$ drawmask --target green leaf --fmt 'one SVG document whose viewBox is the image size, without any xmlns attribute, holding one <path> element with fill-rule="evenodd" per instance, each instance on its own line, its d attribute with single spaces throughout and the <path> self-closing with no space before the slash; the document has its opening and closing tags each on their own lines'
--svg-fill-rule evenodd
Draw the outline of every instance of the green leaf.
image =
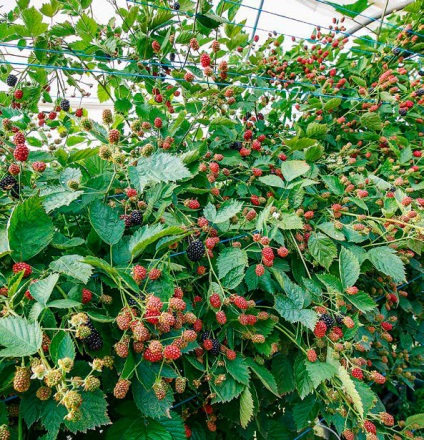
<svg viewBox="0 0 424 440">
<path fill-rule="evenodd" d="M 129 173 L 131 181 L 138 191 L 142 192 L 147 184 L 162 182 L 175 182 L 192 176 L 191 174 L 179 158 L 166 153 L 157 153 L 151 157 L 139 159 L 137 167 L 129 167 Z"/>
<path fill-rule="evenodd" d="M 134 401 L 138 409 L 146 416 L 154 418 L 166 417 L 172 405 L 173 399 L 172 392 L 168 391 L 166 397 L 162 400 L 158 400 L 152 388 L 146 389 L 138 380 L 134 380 L 132 386 Z"/>
<path fill-rule="evenodd" d="M 217 213 L 215 206 L 210 203 L 205 207 L 204 211 L 204 215 L 206 219 L 213 223 L 218 224 L 226 222 L 242 210 L 243 203 L 235 200 L 228 200 L 223 203 Z"/>
<path fill-rule="evenodd" d="M 242 281 L 244 276 L 244 270 L 248 263 L 247 252 L 238 248 L 230 247 L 221 251 L 217 260 L 218 275 L 226 288 L 233 289 L 239 285 Z"/>
<path fill-rule="evenodd" d="M 47 191 L 42 191 L 41 194 L 43 198 L 43 205 L 45 209 L 48 213 L 63 206 L 69 206 L 73 201 L 77 200 L 79 196 L 83 194 L 83 191 L 72 191 L 66 190 L 60 187 L 51 188 Z"/>
<path fill-rule="evenodd" d="M 317 262 L 328 270 L 331 265 L 333 261 L 337 256 L 337 248 L 333 241 L 325 235 L 321 233 L 311 235 L 311 236 L 308 242 L 309 251 L 314 258 Z"/>
<path fill-rule="evenodd" d="M 41 204 L 41 199 L 37 197 L 27 198 L 23 203 L 16 206 L 10 217 L 8 225 L 8 234 L 9 244 L 12 251 L 12 256 L 15 260 L 24 261 L 30 259 L 42 251 L 49 244 L 53 237 L 54 233 L 54 227 L 52 221 L 43 208 Z"/>
<path fill-rule="evenodd" d="M 166 430 L 170 435 L 173 440 L 186 440 L 185 432 L 184 423 L 181 417 L 177 412 L 171 411 L 170 416 L 163 418 L 159 419 L 158 421 Z"/>
<path fill-rule="evenodd" d="M 269 391 L 279 397 L 278 388 L 275 379 L 272 373 L 265 367 L 257 364 L 254 360 L 250 358 L 246 358 L 245 360 L 249 368 L 252 370 L 262 383 Z"/>
<path fill-rule="evenodd" d="M 20 357 L 29 356 L 37 352 L 42 343 L 42 334 L 40 326 L 37 322 L 30 322 L 25 318 L 17 316 L 11 316 L 0 319 L 0 345 L 6 347 L 0 351 L 0 357 Z"/>
<path fill-rule="evenodd" d="M 305 152 L 305 160 L 309 162 L 314 162 L 321 158 L 325 152 L 323 147 L 321 147 L 323 146 L 319 144 L 308 148 Z"/>
<path fill-rule="evenodd" d="M 36 37 L 46 32 L 48 28 L 48 24 L 42 22 L 43 18 L 42 14 L 37 11 L 35 7 L 25 8 L 22 12 L 22 18 L 26 28 L 29 32 L 31 36 Z"/>
<path fill-rule="evenodd" d="M 298 390 L 299 395 L 302 400 L 309 394 L 314 390 L 314 387 L 308 372 L 306 368 L 305 360 L 302 356 L 298 356 L 295 362 L 294 367 L 296 386 L 297 392 Z"/>
<path fill-rule="evenodd" d="M 396 254 L 395 250 L 387 246 L 380 246 L 372 249 L 367 253 L 367 257 L 372 263 L 376 269 L 387 275 L 391 277 L 395 283 L 401 283 L 406 280 L 405 276 L 405 272 L 404 265 L 402 261 Z"/>
<path fill-rule="evenodd" d="M 59 274 L 52 274 L 42 280 L 40 280 L 30 285 L 29 289 L 32 296 L 46 308 L 47 303 L 54 288 L 59 278 Z"/>
<path fill-rule="evenodd" d="M 342 383 L 342 384 L 351 400 L 355 408 L 362 418 L 364 414 L 364 410 L 363 406 L 362 401 L 353 381 L 345 369 L 345 368 L 340 365 L 337 372 L 338 376 Z"/>
<path fill-rule="evenodd" d="M 139 256 L 144 250 L 147 246 L 162 238 L 167 236 L 176 235 L 184 233 L 184 230 L 181 228 L 176 226 L 172 226 L 165 228 L 160 224 L 157 224 L 152 226 L 146 225 L 141 228 L 130 238 L 129 245 L 129 249 L 133 258 Z"/>
<path fill-rule="evenodd" d="M 49 266 L 52 271 L 55 271 L 74 278 L 79 280 L 86 284 L 91 276 L 93 271 L 92 266 L 83 262 L 84 257 L 77 255 L 65 255 L 54 261 Z"/>
<path fill-rule="evenodd" d="M 282 296 L 276 297 L 274 307 L 281 316 L 286 320 L 291 323 L 295 323 L 299 322 L 303 325 L 312 330 L 313 330 L 318 319 L 317 313 L 312 310 L 306 309 L 302 309 L 300 302 L 288 297 Z"/>
<path fill-rule="evenodd" d="M 421 414 L 416 414 L 411 416 L 406 419 L 405 424 L 405 429 L 411 429 L 415 430 L 419 429 L 424 428 L 424 413 L 419 413 Z"/>
<path fill-rule="evenodd" d="M 1 226 L 3 227 L 0 227 L 0 258 L 7 254 L 11 253 L 10 246 L 9 247 L 8 233 L 7 229 L 5 226 Z"/>
<path fill-rule="evenodd" d="M 302 175 L 306 173 L 310 170 L 310 165 L 304 161 L 298 160 L 289 160 L 291 161 L 286 161 L 282 163 L 281 168 L 282 173 L 285 179 L 289 182 Z"/>
<path fill-rule="evenodd" d="M 87 141 L 87 138 L 84 136 L 69 136 L 67 140 L 66 141 L 66 145 L 71 147 Z"/>
<path fill-rule="evenodd" d="M 380 131 L 382 126 L 382 122 L 378 114 L 374 112 L 368 112 L 364 114 L 363 114 L 360 119 L 361 124 L 366 128 L 375 131 Z"/>
<path fill-rule="evenodd" d="M 83 238 L 77 237 L 69 238 L 58 232 L 56 232 L 51 243 L 51 246 L 58 249 L 69 249 L 75 247 L 80 246 L 85 243 Z"/>
<path fill-rule="evenodd" d="M 281 219 L 278 223 L 279 228 L 285 230 L 299 229 L 303 229 L 303 224 L 302 220 L 299 216 L 294 213 L 283 213 Z"/>
<path fill-rule="evenodd" d="M 311 421 L 315 419 L 317 410 L 317 401 L 314 396 L 310 396 L 303 401 L 298 403 L 293 406 L 293 417 L 295 421 L 298 430 L 302 430 L 310 425 Z M 313 410 L 314 410 L 314 414 L 311 414 Z"/>
<path fill-rule="evenodd" d="M 75 26 L 76 33 L 80 36 L 82 40 L 88 43 L 96 39 L 97 28 L 98 26 L 95 20 L 87 15 L 88 14 L 82 13 L 78 21 Z"/>
<path fill-rule="evenodd" d="M 58 299 L 60 300 L 55 300 L 48 303 L 47 306 L 49 308 L 54 308 L 65 309 L 69 308 L 78 307 L 82 304 L 72 299 Z"/>
<path fill-rule="evenodd" d="M 360 290 L 357 294 L 353 295 L 345 295 L 345 296 L 350 303 L 354 305 L 357 309 L 365 313 L 366 312 L 372 310 L 376 307 L 376 305 L 373 299 L 366 293 Z"/>
<path fill-rule="evenodd" d="M 358 0 L 354 3 L 352 3 L 345 5 L 346 4 L 340 5 L 336 3 L 331 2 L 327 2 L 332 5 L 336 11 L 343 15 L 350 16 L 348 17 L 354 18 L 359 14 L 366 10 L 369 7 L 368 0 Z"/>
<path fill-rule="evenodd" d="M 230 376 L 220 384 L 211 384 L 211 390 L 217 395 L 212 399 L 211 403 L 217 403 L 230 402 L 241 394 L 245 387 L 243 385 L 236 381 Z"/>
<path fill-rule="evenodd" d="M 359 262 L 356 256 L 351 251 L 346 248 L 342 248 L 339 257 L 339 268 L 341 281 L 344 289 L 348 287 L 354 286 L 359 277 L 360 273 L 360 267 Z"/>
<path fill-rule="evenodd" d="M 342 99 L 338 98 L 332 98 L 326 102 L 323 107 L 323 108 L 325 111 L 329 111 L 334 109 L 341 105 L 342 101 Z"/>
<path fill-rule="evenodd" d="M 323 382 L 332 378 L 337 373 L 337 369 L 334 365 L 324 362 L 317 361 L 313 363 L 306 360 L 306 369 L 313 384 L 316 389 L 322 382 Z"/>
<path fill-rule="evenodd" d="M 100 389 L 93 392 L 87 392 L 83 391 L 81 392 L 82 404 L 79 408 L 82 414 L 80 419 L 74 422 L 65 420 L 65 425 L 72 433 L 76 433 L 78 431 L 83 433 L 101 426 L 110 424 L 111 422 L 107 413 L 107 403 L 105 394 Z"/>
<path fill-rule="evenodd" d="M 345 237 L 343 233 L 335 227 L 335 226 L 333 222 L 325 222 L 318 225 L 318 229 L 319 229 L 326 234 L 335 240 L 341 241 L 345 241 Z"/>
<path fill-rule="evenodd" d="M 97 97 L 99 101 L 99 103 L 103 103 L 106 102 L 112 98 L 110 98 L 111 94 L 110 88 L 106 83 L 105 85 L 98 83 L 97 90 Z"/>
<path fill-rule="evenodd" d="M 293 373 L 293 367 L 292 363 L 287 356 L 280 353 L 273 357 L 272 362 L 272 371 L 276 379 L 277 384 L 279 393 L 281 395 L 287 394 L 292 392 L 295 390 L 296 386 Z"/>
<path fill-rule="evenodd" d="M 291 151 L 302 150 L 312 146 L 316 144 L 318 142 L 314 139 L 306 138 L 297 138 L 296 136 L 296 138 L 285 140 L 286 145 L 289 147 Z"/>
<path fill-rule="evenodd" d="M 49 350 L 53 360 L 56 364 L 59 359 L 67 357 L 72 358 L 70 359 L 75 359 L 75 349 L 73 341 L 71 337 L 67 332 L 63 331 L 59 331 L 53 338 L 50 345 Z"/>
<path fill-rule="evenodd" d="M 316 122 L 312 122 L 308 124 L 306 131 L 306 135 L 311 138 L 316 139 L 320 139 L 324 138 L 328 130 L 328 128 L 327 124 L 321 124 Z"/>
<path fill-rule="evenodd" d="M 249 423 L 253 416 L 254 405 L 252 396 L 248 386 L 246 386 L 242 393 L 240 397 L 240 422 L 243 429 L 245 429 Z"/>
<path fill-rule="evenodd" d="M 284 188 L 284 181 L 279 177 L 275 175 L 268 175 L 264 176 L 260 176 L 258 179 L 260 182 L 266 185 L 273 187 Z"/>
<path fill-rule="evenodd" d="M 244 360 L 241 356 L 237 356 L 234 360 L 230 360 L 226 359 L 225 362 L 226 368 L 228 372 L 233 378 L 234 380 L 248 386 L 250 377 L 249 370 Z"/>
<path fill-rule="evenodd" d="M 117 244 L 121 239 L 125 229 L 125 222 L 119 218 L 119 214 L 117 210 L 112 208 L 109 206 L 104 204 L 99 201 L 95 201 L 90 207 L 89 214 L 91 224 L 100 238 L 109 245 Z"/>
<path fill-rule="evenodd" d="M 345 188 L 344 186 L 336 176 L 321 176 L 322 180 L 332 193 L 336 195 L 340 195 L 344 194 Z"/>
</svg>

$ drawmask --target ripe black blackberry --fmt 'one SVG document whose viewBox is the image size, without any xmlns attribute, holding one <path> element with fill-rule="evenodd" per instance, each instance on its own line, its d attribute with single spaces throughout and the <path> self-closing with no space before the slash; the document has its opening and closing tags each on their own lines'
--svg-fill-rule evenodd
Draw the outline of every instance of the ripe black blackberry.
<svg viewBox="0 0 424 440">
<path fill-rule="evenodd" d="M 210 353 L 216 356 L 217 355 L 220 353 L 220 342 L 216 339 L 212 339 L 212 342 L 213 346 L 211 350 L 210 349 Z"/>
<path fill-rule="evenodd" d="M 240 151 L 243 146 L 242 142 L 238 141 L 236 141 L 232 143 L 229 148 L 233 150 Z"/>
<path fill-rule="evenodd" d="M 7 175 L 7 176 L 0 180 L 0 188 L 5 191 L 7 190 L 11 190 L 17 183 L 16 179 L 12 176 L 11 175 Z"/>
<path fill-rule="evenodd" d="M 403 108 L 399 109 L 399 115 L 404 116 L 408 115 L 407 114 L 407 110 L 406 108 Z"/>
<path fill-rule="evenodd" d="M 136 210 L 134 211 L 132 211 L 130 217 L 131 217 L 131 221 L 133 225 L 140 225 L 142 222 L 142 215 L 140 211 Z"/>
<path fill-rule="evenodd" d="M 421 70 L 418 72 L 419 76 L 424 76 L 424 70 Z"/>
<path fill-rule="evenodd" d="M 340 325 L 343 323 L 343 320 L 345 316 L 342 314 L 338 315 L 336 315 L 335 319 L 337 324 Z"/>
<path fill-rule="evenodd" d="M 91 331 L 90 335 L 84 339 L 84 340 L 88 347 L 91 351 L 96 351 L 100 350 L 103 346 L 103 341 L 100 334 L 96 328 L 95 328 L 90 319 L 87 324 L 87 327 L 89 327 Z"/>
<path fill-rule="evenodd" d="M 198 240 L 195 240 L 191 242 L 187 248 L 186 253 L 187 251 L 187 256 L 190 260 L 194 262 L 200 260 L 203 256 L 205 252 L 205 247 L 202 241 Z"/>
<path fill-rule="evenodd" d="M 129 306 L 134 307 L 139 305 L 139 304 L 135 298 L 130 297 L 129 296 L 128 301 Z M 145 297 L 145 295 L 141 292 L 140 292 L 135 295 L 138 300 L 138 301 L 142 302 Z"/>
<path fill-rule="evenodd" d="M 6 84 L 10 87 L 14 87 L 17 83 L 18 79 L 15 75 L 11 74 L 7 77 L 6 82 Z"/>
<path fill-rule="evenodd" d="M 70 109 L 70 103 L 67 99 L 63 99 L 60 104 L 61 109 L 64 111 L 69 111 Z"/>
<path fill-rule="evenodd" d="M 201 335 L 201 340 L 203 343 L 206 339 L 210 339 L 211 333 L 210 331 L 204 331 Z"/>
<path fill-rule="evenodd" d="M 320 321 L 321 321 L 325 323 L 328 329 L 332 327 L 334 324 L 334 320 L 331 316 L 327 314 L 323 314 L 322 316 L 321 314 Z"/>
<path fill-rule="evenodd" d="M 178 2 L 174 2 L 171 7 L 172 9 L 177 11 L 180 10 L 180 3 Z"/>
<path fill-rule="evenodd" d="M 176 58 L 176 54 L 175 53 L 171 53 L 170 56 L 170 61 L 173 62 L 174 62 Z"/>
<path fill-rule="evenodd" d="M 423 96 L 424 94 L 424 88 L 420 89 L 419 88 L 416 92 L 416 95 L 419 96 Z"/>
<path fill-rule="evenodd" d="M 20 188 L 18 183 L 17 183 L 11 188 L 10 193 L 10 195 L 14 198 L 18 199 L 20 194 Z"/>
</svg>

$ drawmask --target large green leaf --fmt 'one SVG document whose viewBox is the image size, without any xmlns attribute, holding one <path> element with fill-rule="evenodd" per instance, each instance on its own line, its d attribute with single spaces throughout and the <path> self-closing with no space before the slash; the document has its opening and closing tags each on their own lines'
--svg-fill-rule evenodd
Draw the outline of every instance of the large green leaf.
<svg viewBox="0 0 424 440">
<path fill-rule="evenodd" d="M 58 360 L 67 357 L 74 359 L 75 357 L 75 349 L 73 341 L 71 337 L 67 332 L 63 331 L 59 331 L 53 338 L 50 345 L 49 350 L 53 360 L 56 364 Z"/>
<path fill-rule="evenodd" d="M 56 284 L 59 278 L 59 274 L 52 274 L 47 277 L 30 285 L 29 289 L 32 296 L 45 307 Z"/>
<path fill-rule="evenodd" d="M 242 356 L 238 356 L 233 360 L 226 360 L 225 362 L 228 373 L 237 381 L 245 385 L 248 385 L 250 376 L 248 368 Z"/>
<path fill-rule="evenodd" d="M 248 263 L 247 252 L 238 248 L 230 247 L 221 251 L 217 259 L 218 275 L 226 288 L 233 289 L 236 287 L 242 282 L 244 275 L 244 270 Z"/>
<path fill-rule="evenodd" d="M 26 200 L 22 203 L 16 206 L 10 217 L 8 225 L 8 234 L 9 244 L 12 251 L 12 257 L 16 260 L 23 261 L 28 260 L 38 254 L 49 244 L 53 237 L 54 233 L 54 227 L 52 221 L 43 209 L 40 198 L 33 197 Z"/>
<path fill-rule="evenodd" d="M 144 250 L 148 246 L 158 240 L 162 238 L 167 236 L 176 235 L 184 233 L 184 230 L 181 228 L 176 226 L 172 226 L 165 228 L 160 224 L 157 224 L 152 226 L 148 225 L 144 226 L 137 231 L 130 239 L 129 244 L 129 250 L 134 258 L 140 255 Z"/>
<path fill-rule="evenodd" d="M 307 173 L 310 169 L 310 165 L 304 161 L 298 160 L 289 160 L 291 161 L 286 161 L 282 163 L 281 168 L 282 173 L 285 179 L 289 182 L 302 175 Z"/>
<path fill-rule="evenodd" d="M 204 215 L 206 219 L 213 223 L 218 224 L 223 223 L 230 219 L 242 210 L 243 203 L 235 200 L 230 200 L 223 203 L 220 207 L 218 211 L 216 210 L 215 206 L 210 203 L 205 207 L 204 211 Z"/>
<path fill-rule="evenodd" d="M 89 216 L 91 223 L 96 232 L 103 241 L 110 245 L 118 244 L 125 230 L 125 222 L 119 218 L 119 214 L 118 211 L 104 204 L 99 201 L 95 201 L 90 207 Z"/>
<path fill-rule="evenodd" d="M 150 157 L 139 159 L 137 166 L 129 168 L 129 174 L 131 181 L 138 191 L 142 192 L 147 184 L 163 182 L 175 182 L 190 177 L 191 174 L 183 163 L 180 158 L 166 153 L 158 153 Z"/>
<path fill-rule="evenodd" d="M 262 383 L 269 391 L 277 396 L 279 396 L 277 384 L 273 375 L 267 368 L 261 365 L 257 364 L 254 360 L 250 358 L 245 359 L 247 366 L 252 370 Z"/>
<path fill-rule="evenodd" d="M 309 251 L 313 257 L 317 260 L 319 264 L 328 269 L 337 255 L 337 248 L 332 240 L 322 233 L 321 233 L 311 235 L 311 236 L 308 242 Z"/>
<path fill-rule="evenodd" d="M 360 274 L 360 267 L 359 262 L 356 256 L 351 251 L 346 248 L 342 248 L 339 257 L 339 266 L 340 276 L 344 290 L 348 287 L 354 286 Z"/>
<path fill-rule="evenodd" d="M 31 36 L 36 37 L 44 33 L 48 28 L 48 24 L 42 22 L 43 18 L 41 13 L 37 11 L 36 7 L 30 7 L 32 8 L 27 8 L 22 11 L 22 18 L 24 22 L 26 28 L 30 33 Z"/>
<path fill-rule="evenodd" d="M 54 261 L 49 266 L 52 271 L 55 271 L 74 278 L 83 282 L 83 283 L 87 283 L 92 274 L 92 266 L 88 264 L 83 262 L 84 257 L 77 255 L 65 255 Z"/>
<path fill-rule="evenodd" d="M 42 339 L 42 334 L 40 326 L 37 322 L 30 322 L 25 318 L 17 316 L 12 316 L 0 319 L 0 345 L 6 347 L 0 351 L 0 357 L 22 357 L 34 354 L 41 347 Z"/>
<path fill-rule="evenodd" d="M 322 382 L 330 379 L 337 374 L 337 369 L 334 365 L 324 362 L 317 361 L 313 363 L 308 361 L 306 363 L 306 369 L 313 384 L 316 389 Z"/>
<path fill-rule="evenodd" d="M 366 128 L 375 131 L 380 131 L 382 126 L 382 122 L 380 117 L 377 113 L 373 112 L 368 112 L 364 114 L 363 114 L 360 119 L 362 125 Z"/>
<path fill-rule="evenodd" d="M 372 310 L 376 307 L 376 304 L 372 298 L 366 293 L 360 290 L 357 294 L 353 295 L 346 295 L 347 300 L 352 304 L 359 310 L 365 313 L 366 312 Z"/>
<path fill-rule="evenodd" d="M 337 374 L 342 383 L 343 386 L 347 394 L 350 398 L 355 408 L 361 417 L 363 417 L 364 413 L 363 403 L 353 381 L 349 375 L 344 367 L 340 365 Z"/>
<path fill-rule="evenodd" d="M 411 416 L 406 419 L 405 424 L 405 428 L 408 429 L 415 429 L 415 430 L 424 428 L 424 413 L 419 413 L 421 414 L 416 414 Z"/>
<path fill-rule="evenodd" d="M 396 254 L 395 250 L 387 246 L 381 246 L 371 249 L 367 254 L 367 258 L 372 262 L 376 269 L 391 277 L 395 283 L 400 283 L 405 281 L 405 272 L 404 265 L 401 259 Z"/>
<path fill-rule="evenodd" d="M 248 386 L 246 386 L 242 393 L 240 397 L 240 420 L 241 426 L 245 429 L 253 416 L 254 405 L 252 395 L 250 391 Z"/>
</svg>

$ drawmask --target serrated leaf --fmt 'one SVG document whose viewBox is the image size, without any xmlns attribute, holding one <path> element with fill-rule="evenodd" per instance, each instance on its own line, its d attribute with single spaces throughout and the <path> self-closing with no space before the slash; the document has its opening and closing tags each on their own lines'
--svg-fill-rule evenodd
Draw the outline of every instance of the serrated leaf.
<svg viewBox="0 0 424 440">
<path fill-rule="evenodd" d="M 242 210 L 243 203 L 235 200 L 228 200 L 223 203 L 217 212 L 215 206 L 210 203 L 205 207 L 204 211 L 204 215 L 206 219 L 213 223 L 218 224 L 226 222 Z"/>
<path fill-rule="evenodd" d="M 311 138 L 316 139 L 320 139 L 324 138 L 328 130 L 328 128 L 327 124 L 321 124 L 316 122 L 312 122 L 308 124 L 306 131 L 306 135 Z"/>
<path fill-rule="evenodd" d="M 258 180 L 265 185 L 272 186 L 270 187 L 284 188 L 284 181 L 279 177 L 275 175 L 268 175 L 264 176 L 259 176 Z"/>
<path fill-rule="evenodd" d="M 302 175 L 307 173 L 310 169 L 310 165 L 304 161 L 298 160 L 289 160 L 291 161 L 286 161 L 282 163 L 281 168 L 282 173 L 285 179 L 289 182 Z"/>
<path fill-rule="evenodd" d="M 317 401 L 314 396 L 310 396 L 303 401 L 298 403 L 293 406 L 293 417 L 295 421 L 297 429 L 301 430 L 305 428 L 310 425 L 310 421 L 315 419 L 317 410 Z M 315 409 L 314 414 L 311 414 L 314 409 Z"/>
<path fill-rule="evenodd" d="M 353 295 L 346 295 L 347 300 L 352 304 L 359 310 L 365 313 L 366 312 L 372 310 L 376 307 L 376 305 L 373 299 L 366 293 L 360 290 L 357 294 Z"/>
<path fill-rule="evenodd" d="M 345 241 L 345 237 L 343 233 L 335 227 L 334 223 L 332 222 L 325 222 L 318 225 L 318 229 L 319 229 L 326 234 L 332 238 L 339 241 Z"/>
<path fill-rule="evenodd" d="M 339 265 L 340 277 L 344 290 L 348 287 L 354 286 L 359 277 L 360 273 L 360 267 L 359 262 L 356 256 L 351 251 L 346 248 L 342 248 L 339 257 Z"/>
<path fill-rule="evenodd" d="M 241 356 L 237 356 L 234 360 L 230 360 L 226 359 L 225 362 L 226 368 L 228 372 L 236 381 L 248 386 L 250 376 L 249 374 L 249 370 L 244 360 Z"/>
<path fill-rule="evenodd" d="M 54 261 L 49 266 L 52 271 L 58 272 L 63 274 L 77 279 L 83 282 L 83 283 L 87 283 L 93 271 L 92 266 L 83 262 L 84 257 L 77 255 L 65 255 Z"/>
<path fill-rule="evenodd" d="M 317 141 L 315 139 L 305 138 L 292 138 L 294 139 L 285 140 L 286 145 L 290 148 L 291 151 L 302 150 L 306 148 L 310 147 L 316 144 Z"/>
<path fill-rule="evenodd" d="M 316 389 L 322 382 L 323 382 L 332 378 L 337 373 L 337 369 L 334 365 L 324 362 L 317 361 L 313 363 L 306 360 L 306 369 L 313 384 Z"/>
<path fill-rule="evenodd" d="M 405 276 L 405 272 L 404 265 L 401 259 L 396 254 L 395 250 L 387 246 L 380 246 L 372 249 L 367 253 L 367 257 L 372 263 L 376 269 L 387 275 L 391 277 L 395 283 L 401 283 L 406 280 Z"/>
<path fill-rule="evenodd" d="M 75 359 L 75 349 L 73 341 L 71 337 L 67 332 L 63 331 L 59 331 L 53 338 L 50 345 L 49 350 L 53 360 L 56 364 L 59 359 L 67 357 L 72 358 L 70 359 Z"/>
<path fill-rule="evenodd" d="M 168 391 L 166 397 L 162 400 L 158 400 L 152 388 L 146 389 L 138 380 L 134 380 L 132 384 L 132 390 L 135 404 L 140 411 L 146 416 L 154 418 L 166 417 L 172 405 L 173 399 L 172 392 Z"/>
<path fill-rule="evenodd" d="M 331 265 L 333 261 L 337 256 L 337 248 L 332 240 L 323 234 L 319 233 L 311 235 L 311 236 L 308 242 L 308 247 L 311 254 L 320 265 L 324 267 L 328 270 Z"/>
<path fill-rule="evenodd" d="M 257 364 L 254 360 L 250 358 L 246 358 L 245 361 L 248 366 L 255 374 L 259 378 L 262 383 L 269 391 L 277 396 L 279 396 L 278 392 L 278 388 L 274 377 L 272 373 L 265 367 Z"/>
<path fill-rule="evenodd" d="M 334 109 L 341 105 L 342 101 L 340 98 L 332 98 L 326 102 L 323 107 L 323 108 L 325 111 L 329 111 Z"/>
<path fill-rule="evenodd" d="M 147 246 L 164 237 L 174 235 L 178 235 L 184 233 L 184 230 L 181 228 L 176 226 L 172 226 L 165 228 L 160 224 L 157 224 L 152 226 L 148 225 L 144 226 L 137 231 L 130 239 L 129 244 L 129 250 L 134 258 L 141 254 Z"/>
<path fill-rule="evenodd" d="M 45 194 L 45 192 L 42 192 L 43 200 L 43 205 L 47 213 L 49 213 L 56 209 L 57 209 L 63 206 L 69 206 L 71 203 L 79 198 L 79 196 L 83 194 L 83 191 L 70 191 L 59 188 L 54 191 L 50 192 L 49 194 Z"/>
<path fill-rule="evenodd" d="M 29 32 L 31 36 L 36 37 L 44 33 L 48 28 L 48 24 L 42 22 L 43 18 L 42 14 L 37 11 L 35 7 L 25 8 L 22 12 L 22 19 L 25 25 L 25 27 Z"/>
<path fill-rule="evenodd" d="M 8 226 L 8 238 L 10 247 L 12 251 L 12 257 L 16 260 L 23 261 L 28 260 L 40 253 L 49 244 L 53 237 L 54 233 L 54 229 L 53 222 L 44 210 L 41 204 L 41 199 L 37 197 L 31 197 L 15 207 L 9 219 Z"/>
<path fill-rule="evenodd" d="M 175 182 L 189 177 L 192 175 L 183 163 L 180 158 L 166 153 L 157 153 L 149 158 L 140 158 L 136 167 L 129 167 L 129 174 L 131 181 L 138 191 L 141 193 L 148 184 L 162 182 Z"/>
<path fill-rule="evenodd" d="M 89 216 L 91 224 L 100 238 L 109 245 L 117 244 L 120 240 L 125 230 L 125 222 L 119 218 L 119 214 L 118 211 L 104 204 L 99 201 L 95 201 L 90 207 Z"/>
<path fill-rule="evenodd" d="M 253 399 L 249 387 L 246 386 L 242 393 L 240 397 L 240 421 L 242 428 L 246 428 L 253 416 L 253 412 L 254 408 Z"/>
<path fill-rule="evenodd" d="M 283 296 L 276 297 L 274 307 L 281 316 L 286 320 L 291 323 L 296 323 L 298 322 L 310 329 L 313 330 L 318 319 L 317 313 L 312 310 L 306 309 L 302 309 L 297 302 L 290 298 Z"/>
<path fill-rule="evenodd" d="M 64 309 L 76 307 L 78 307 L 82 304 L 77 301 L 70 299 L 60 299 L 49 302 L 47 305 L 48 308 L 55 308 Z"/>
<path fill-rule="evenodd" d="M 236 381 L 230 376 L 220 384 L 211 384 L 211 390 L 217 395 L 212 399 L 211 403 L 222 403 L 231 401 L 240 395 L 245 387 L 244 385 Z"/>
<path fill-rule="evenodd" d="M 305 360 L 302 356 L 298 356 L 295 361 L 294 367 L 294 371 L 296 384 L 296 388 L 298 392 L 300 397 L 302 400 L 315 389 L 310 378 L 305 364 Z"/>
<path fill-rule="evenodd" d="M 53 274 L 41 280 L 37 281 L 29 286 L 29 290 L 31 294 L 34 298 L 36 300 L 40 303 L 45 307 L 56 284 L 59 278 L 59 274 Z"/>
<path fill-rule="evenodd" d="M 0 319 L 0 345 L 5 347 L 0 352 L 0 357 L 20 357 L 29 356 L 37 352 L 42 343 L 42 334 L 40 326 L 37 322 L 30 322 L 25 318 L 17 316 L 11 316 Z"/>
<path fill-rule="evenodd" d="M 336 195 L 340 195 L 344 194 L 345 189 L 344 185 L 340 182 L 339 178 L 335 176 L 321 176 L 321 177 L 323 181 L 328 187 L 330 191 L 331 192 Z"/>
<path fill-rule="evenodd" d="M 280 353 L 273 357 L 272 362 L 272 371 L 274 374 L 277 383 L 279 394 L 282 395 L 290 393 L 294 391 L 296 387 L 293 372 L 293 366 L 288 357 Z"/>
<path fill-rule="evenodd" d="M 346 392 L 351 399 L 353 404 L 355 408 L 358 412 L 361 417 L 365 416 L 364 415 L 364 411 L 362 402 L 358 392 L 355 387 L 355 385 L 353 381 L 345 369 L 345 368 L 340 365 L 337 374 L 342 383 L 343 387 L 345 388 Z"/>
<path fill-rule="evenodd" d="M 220 252 L 217 261 L 218 275 L 227 289 L 233 289 L 239 285 L 242 281 L 244 276 L 244 270 L 248 263 L 248 258 L 246 252 L 238 248 L 226 248 Z"/>
<path fill-rule="evenodd" d="M 303 229 L 303 222 L 301 218 L 297 215 L 294 213 L 283 213 L 281 218 L 279 222 L 278 223 L 279 228 L 284 230 Z"/>
<path fill-rule="evenodd" d="M 323 147 L 321 147 L 323 146 L 319 144 L 308 148 L 305 152 L 305 160 L 309 162 L 314 162 L 321 158 L 325 152 Z"/>
<path fill-rule="evenodd" d="M 366 128 L 375 131 L 380 131 L 382 126 L 382 122 L 381 119 L 377 113 L 373 112 L 368 112 L 364 114 L 363 114 L 360 119 L 361 125 L 362 125 Z"/>
<path fill-rule="evenodd" d="M 405 429 L 412 429 L 416 430 L 419 429 L 424 428 L 424 413 L 419 413 L 421 414 L 416 414 L 409 417 L 405 420 Z"/>
</svg>

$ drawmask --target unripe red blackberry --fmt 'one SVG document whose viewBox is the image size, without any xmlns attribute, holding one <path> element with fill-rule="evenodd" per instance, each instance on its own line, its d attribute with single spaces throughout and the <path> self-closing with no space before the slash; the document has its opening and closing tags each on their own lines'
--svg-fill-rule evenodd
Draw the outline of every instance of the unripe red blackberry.
<svg viewBox="0 0 424 440">
<path fill-rule="evenodd" d="M 44 401 L 48 400 L 51 397 L 52 393 L 52 389 L 46 386 L 41 386 L 38 390 L 37 389 L 36 396 L 39 400 Z"/>
<path fill-rule="evenodd" d="M 187 379 L 180 376 L 175 379 L 175 388 L 176 392 L 180 394 L 184 393 L 184 392 L 186 388 Z"/>
<path fill-rule="evenodd" d="M 108 136 L 109 142 L 112 144 L 116 144 L 119 142 L 120 138 L 120 134 L 119 130 L 115 129 L 113 129 L 109 131 Z"/>
<path fill-rule="evenodd" d="M 14 158 L 18 161 L 23 162 L 27 160 L 30 152 L 28 147 L 26 145 L 22 144 L 20 144 L 14 149 L 13 154 Z"/>
<path fill-rule="evenodd" d="M 109 109 L 104 109 L 102 113 L 102 119 L 105 124 L 111 124 L 113 121 L 113 115 L 111 110 Z"/>
</svg>

